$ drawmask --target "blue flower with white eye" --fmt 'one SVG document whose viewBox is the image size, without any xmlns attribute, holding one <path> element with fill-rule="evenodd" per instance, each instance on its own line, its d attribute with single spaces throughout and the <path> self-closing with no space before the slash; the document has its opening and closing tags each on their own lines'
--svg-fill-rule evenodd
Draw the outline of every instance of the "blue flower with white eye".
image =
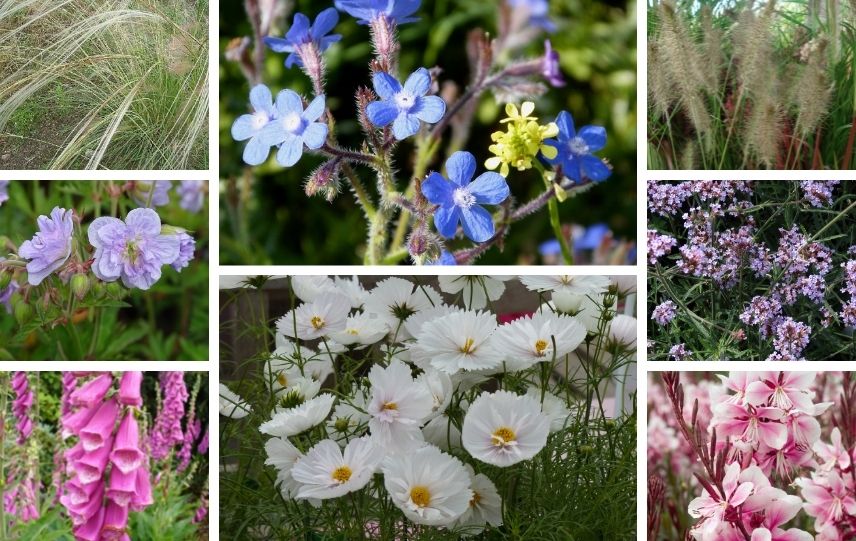
<svg viewBox="0 0 856 541">
<path fill-rule="evenodd" d="M 420 127 L 420 120 L 432 124 L 437 122 L 445 115 L 446 103 L 439 96 L 426 96 L 431 84 L 430 72 L 424 68 L 420 68 L 410 75 L 402 88 L 398 80 L 387 73 L 381 72 L 375 73 L 373 80 L 374 89 L 381 100 L 370 103 L 366 111 L 368 118 L 373 125 L 383 127 L 393 123 L 393 134 L 397 140 L 402 140 L 417 133 Z"/>
<path fill-rule="evenodd" d="M 384 17 L 394 21 L 399 25 L 420 20 L 412 16 L 418 9 L 422 0 L 336 0 L 334 4 L 336 8 L 349 14 L 358 20 L 359 24 L 368 24 L 373 20 Z"/>
<path fill-rule="evenodd" d="M 568 112 L 563 111 L 556 117 L 556 123 L 559 129 L 559 133 L 557 139 L 544 140 L 544 144 L 555 147 L 558 152 L 556 157 L 547 161 L 552 164 L 561 164 L 563 175 L 579 183 L 585 178 L 598 182 L 606 180 L 611 174 L 611 169 L 598 157 L 592 154 L 605 146 L 607 136 L 605 128 L 598 126 L 585 126 L 578 133 L 575 129 L 573 118 Z"/>
<path fill-rule="evenodd" d="M 274 106 L 271 91 L 264 85 L 260 84 L 253 87 L 250 93 L 250 101 L 255 111 L 251 114 L 245 114 L 239 117 L 232 125 L 231 132 L 233 139 L 237 141 L 249 140 L 243 154 L 243 161 L 249 165 L 260 165 L 267 159 L 270 152 L 270 145 L 263 144 L 260 137 L 261 130 L 279 116 Z"/>
<path fill-rule="evenodd" d="M 292 68 L 295 64 L 302 66 L 300 47 L 314 43 L 319 53 L 323 52 L 343 37 L 339 34 L 326 35 L 333 30 L 338 22 L 339 16 L 335 8 L 328 8 L 319 13 L 315 20 L 314 24 L 310 24 L 309 18 L 301 13 L 296 13 L 291 27 L 284 37 L 280 38 L 268 36 L 264 38 L 264 42 L 274 51 L 278 53 L 290 53 L 285 62 L 286 68 Z"/>
<path fill-rule="evenodd" d="M 453 238 L 460 221 L 465 235 L 474 242 L 483 242 L 488 240 L 494 235 L 495 229 L 491 214 L 480 205 L 487 204 L 497 205 L 509 197 L 510 191 L 504 177 L 497 173 L 487 171 L 470 183 L 476 169 L 476 160 L 469 152 L 457 151 L 447 160 L 446 167 L 449 180 L 434 171 L 421 185 L 422 193 L 430 202 L 439 206 L 434 215 L 434 222 L 439 233 L 446 238 Z"/>
<path fill-rule="evenodd" d="M 275 107 L 278 117 L 262 128 L 260 135 L 261 142 L 269 147 L 279 145 L 279 149 L 276 156 L 277 162 L 286 168 L 295 165 L 302 155 L 304 143 L 308 149 L 317 149 L 323 146 L 326 140 L 328 132 L 328 126 L 324 123 L 315 121 L 325 112 L 325 95 L 316 96 L 304 111 L 302 101 L 299 95 L 290 90 L 283 90 L 277 96 Z"/>
</svg>

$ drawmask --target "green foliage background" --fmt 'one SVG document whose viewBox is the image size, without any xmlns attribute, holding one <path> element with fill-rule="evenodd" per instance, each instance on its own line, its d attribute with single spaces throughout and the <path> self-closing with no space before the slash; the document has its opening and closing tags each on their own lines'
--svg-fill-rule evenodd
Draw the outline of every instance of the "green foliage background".
<svg viewBox="0 0 856 541">
<path fill-rule="evenodd" d="M 343 193 L 331 204 L 319 197 L 308 199 L 303 192 L 304 179 L 321 163 L 321 157 L 305 155 L 295 167 L 285 170 L 272 161 L 249 172 L 240 160 L 244 144 L 233 141 L 228 131 L 235 118 L 247 111 L 249 87 L 237 64 L 223 60 L 223 52 L 231 38 L 253 35 L 241 2 L 223 2 L 220 9 L 220 165 L 223 190 L 221 208 L 221 262 L 225 264 L 287 264 L 360 263 L 358 248 L 365 242 L 364 220 L 350 193 Z M 559 206 L 563 222 L 587 225 L 606 221 L 618 238 L 635 239 L 636 130 L 636 3 L 632 0 L 552 0 L 551 15 L 561 29 L 549 37 L 558 53 L 568 86 L 551 90 L 536 102 L 539 118 L 550 120 L 563 109 L 571 112 L 578 126 L 594 124 L 606 126 L 609 142 L 601 154 L 616 168 L 609 181 Z M 400 27 L 402 74 L 419 67 L 438 65 L 444 70 L 440 80 L 454 80 L 461 88 L 469 79 L 465 48 L 467 32 L 479 26 L 496 36 L 496 15 L 500 0 L 424 0 L 418 14 L 422 21 Z M 343 40 L 324 53 L 328 64 L 328 104 L 336 115 L 339 140 L 345 146 L 356 146 L 362 139 L 355 115 L 354 93 L 358 86 L 370 84 L 367 64 L 371 56 L 368 30 L 343 13 L 335 32 L 343 34 Z M 554 237 L 545 210 L 514 225 L 502 252 L 494 248 L 478 261 L 487 264 L 536 263 L 538 243 Z M 489 92 L 482 97 L 468 149 L 481 165 L 487 157 L 490 138 L 504 112 Z M 287 87 L 308 96 L 311 92 L 310 82 L 298 69 L 286 70 L 283 65 L 284 56 L 267 51 L 264 80 L 274 93 Z M 512 174 L 508 182 L 515 197 L 524 200 L 541 192 L 543 184 L 533 171 Z M 333 3 L 297 0 L 295 10 L 313 17 Z M 413 147 L 406 141 L 399 152 L 398 165 L 402 171 L 411 171 L 406 161 Z M 523 51 L 530 57 L 543 53 L 543 41 L 537 40 Z M 239 206 L 237 191 L 245 187 L 249 196 Z M 366 180 L 368 173 L 362 168 L 358 172 Z M 435 170 L 442 164 L 434 162 L 430 167 Z"/>
</svg>

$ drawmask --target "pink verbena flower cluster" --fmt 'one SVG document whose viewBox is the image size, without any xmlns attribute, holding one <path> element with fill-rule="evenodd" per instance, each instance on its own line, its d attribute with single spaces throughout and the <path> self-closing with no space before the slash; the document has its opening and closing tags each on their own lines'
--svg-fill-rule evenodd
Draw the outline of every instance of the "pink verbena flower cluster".
<svg viewBox="0 0 856 541">
<path fill-rule="evenodd" d="M 653 380 L 649 386 L 648 469 L 656 478 L 681 480 L 681 485 L 673 488 L 675 501 L 687 502 L 680 493 L 686 491 L 696 496 L 686 504 L 686 513 L 695 521 L 688 525 L 690 537 L 699 541 L 842 541 L 856 539 L 856 415 L 851 411 L 856 395 L 856 383 L 848 376 L 831 372 L 818 377 L 812 372 L 733 372 L 728 376 L 719 376 L 720 381 L 695 380 L 684 373 L 681 385 L 671 385 L 664 374 L 665 388 Z M 696 477 L 686 484 L 691 472 Z M 824 400 L 838 397 L 838 403 Z M 827 413 L 835 405 L 837 410 Z"/>
<path fill-rule="evenodd" d="M 648 262 L 656 268 L 651 274 L 662 280 L 683 280 L 701 295 L 708 290 L 727 304 L 743 308 L 737 315 L 746 328 L 713 328 L 732 333 L 732 338 L 750 347 L 763 342 L 765 351 L 755 351 L 760 359 L 793 361 L 804 360 L 811 340 L 838 320 L 848 327 L 856 325 L 856 299 L 851 292 L 856 289 L 856 264 L 845 263 L 843 280 L 836 271 L 841 236 L 827 230 L 827 242 L 815 240 L 821 227 L 838 222 L 839 217 L 818 214 L 813 207 L 829 207 L 836 203 L 835 192 L 841 181 L 803 181 L 798 185 L 802 195 L 777 205 L 766 197 L 768 193 L 781 197 L 786 181 L 684 181 L 676 182 L 648 181 Z M 682 314 L 659 291 L 651 299 L 656 307 L 651 317 L 662 329 L 654 331 L 661 334 L 680 330 L 664 328 L 673 320 L 691 316 L 696 322 L 708 318 L 720 318 L 729 326 L 735 323 L 730 313 L 723 314 L 715 309 L 711 315 L 703 313 Z M 668 358 L 679 360 L 694 358 L 687 347 L 691 342 L 669 346 Z M 821 225 L 807 231 L 799 219 L 801 211 L 822 217 Z M 840 279 L 851 299 L 839 302 L 834 293 Z M 679 295 L 685 291 L 672 283 L 667 295 Z M 776 209 L 786 205 L 788 209 L 796 209 L 796 218 Z M 730 290 L 736 297 L 721 298 L 721 290 Z M 799 189 L 794 183 L 791 198 Z"/>
<path fill-rule="evenodd" d="M 148 461 L 141 442 L 145 440 L 137 420 L 142 402 L 140 390 L 142 372 L 124 372 L 117 386 L 111 373 L 77 373 L 77 378 L 87 380 L 68 395 L 71 409 L 61 417 L 65 434 L 76 439 L 76 444 L 65 452 L 66 472 L 68 479 L 64 484 L 60 502 L 65 507 L 73 522 L 75 539 L 79 541 L 130 541 L 127 531 L 129 512 L 142 510 L 153 503 Z"/>
</svg>

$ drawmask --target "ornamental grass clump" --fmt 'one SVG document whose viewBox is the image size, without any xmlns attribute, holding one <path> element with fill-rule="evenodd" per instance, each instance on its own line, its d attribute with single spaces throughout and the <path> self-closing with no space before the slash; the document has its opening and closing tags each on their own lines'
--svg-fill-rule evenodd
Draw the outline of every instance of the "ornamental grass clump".
<svg viewBox="0 0 856 541">
<path fill-rule="evenodd" d="M 259 319 L 240 317 L 223 325 L 237 336 L 257 336 L 262 349 L 246 358 L 222 359 L 241 376 L 220 384 L 221 444 L 221 534 L 237 538 L 256 535 L 290 538 L 338 533 L 349 538 L 385 539 L 398 538 L 430 539 L 489 538 L 510 535 L 524 527 L 537 540 L 561 537 L 634 539 L 635 451 L 635 285 L 604 276 L 442 277 L 425 279 L 382 278 L 370 289 L 356 279 L 296 276 L 288 280 L 292 309 L 251 310 Z M 227 293 L 225 304 L 256 304 L 245 288 Z M 268 277 L 257 277 L 247 283 L 264 284 Z M 225 335 L 222 352 L 231 351 Z"/>
<path fill-rule="evenodd" d="M 850 169 L 854 165 L 856 134 L 856 103 L 853 96 L 856 47 L 856 9 L 834 1 L 823 7 L 812 3 L 795 4 L 773 0 L 726 5 L 718 1 L 699 9 L 688 9 L 689 4 L 665 0 L 650 15 L 648 33 L 648 85 L 649 101 L 648 150 L 649 169 Z"/>
<path fill-rule="evenodd" d="M 0 279 L 0 360 L 114 360 L 131 357 L 158 360 L 205 357 L 188 342 L 184 346 L 174 335 L 166 345 L 157 342 L 162 336 L 151 295 L 163 290 L 165 283 L 177 282 L 203 288 L 208 281 L 196 278 L 197 272 L 207 275 L 203 261 L 204 235 L 173 224 L 207 228 L 207 219 L 202 211 L 207 194 L 206 181 L 154 181 L 15 181 L 10 185 L 12 201 L 0 209 L 0 222 L 4 227 Z M 129 330 L 127 324 L 119 321 L 121 308 L 131 308 L 139 302 L 149 312 L 145 329 Z M 190 305 L 182 309 L 185 334 L 189 328 Z M 139 343 L 147 333 L 152 338 L 147 348 Z M 198 313 L 207 323 L 207 309 Z"/>
<path fill-rule="evenodd" d="M 648 181 L 648 301 L 652 307 L 648 346 L 650 360 L 856 360 L 856 342 L 854 338 L 854 271 L 856 267 L 856 198 L 852 181 L 822 180 L 788 181 Z"/>
<path fill-rule="evenodd" d="M 652 541 L 682 539 L 701 541 L 735 540 L 740 541 L 775 540 L 787 541 L 846 540 L 856 537 L 856 491 L 853 472 L 856 449 L 856 418 L 852 407 L 856 396 L 856 381 L 852 372 L 731 372 L 727 374 L 653 372 L 648 387 L 648 497 L 647 538 Z"/>
<path fill-rule="evenodd" d="M 237 117 L 230 129 L 234 141 L 248 141 L 243 150 L 244 164 L 259 168 L 292 168 L 309 153 L 323 157 L 323 163 L 304 181 L 306 196 L 322 196 L 331 202 L 345 191 L 351 191 L 365 219 L 366 233 L 363 260 L 366 264 L 394 264 L 408 259 L 415 264 L 471 264 L 493 246 L 501 247 L 513 224 L 545 208 L 564 263 L 574 263 L 571 242 L 559 219 L 559 203 L 612 175 L 612 168 L 599 153 L 606 145 L 606 129 L 589 125 L 576 132 L 571 114 L 563 110 L 554 120 L 538 120 L 535 99 L 547 92 L 547 86 L 564 87 L 558 53 L 546 39 L 542 57 L 508 61 L 524 45 L 535 40 L 542 29 L 557 30 L 543 2 L 507 2 L 499 11 L 500 36 L 495 39 L 481 29 L 473 30 L 468 40 L 470 81 L 466 90 L 457 95 L 439 67 L 412 65 L 400 66 L 401 46 L 398 35 L 420 19 L 420 1 L 383 2 L 341 0 L 312 17 L 296 12 L 284 37 L 269 35 L 275 10 L 252 0 L 246 7 L 256 35 L 252 53 L 249 39 L 235 39 L 226 50 L 226 58 L 238 62 L 249 85 L 250 112 Z M 347 107 L 327 97 L 328 49 L 343 37 L 335 32 L 340 18 L 336 9 L 353 17 L 367 30 L 374 55 L 368 66 L 368 76 L 358 80 L 354 98 L 357 110 L 348 117 Z M 491 92 L 507 116 L 485 143 L 492 156 L 483 162 L 488 173 L 476 172 L 476 150 L 466 143 L 479 98 Z M 312 93 L 303 98 L 287 87 L 294 81 L 277 82 L 278 92 L 266 83 L 265 45 L 275 54 L 284 54 L 285 75 L 292 79 L 298 66 L 311 83 Z M 544 191 L 526 203 L 513 199 L 508 181 L 531 169 Z M 339 137 L 349 137 L 358 126 L 362 140 L 352 149 L 341 145 Z M 454 141 L 444 150 L 448 131 Z M 402 147 L 411 158 L 402 160 Z M 277 165 L 267 163 L 273 155 Z"/>
</svg>

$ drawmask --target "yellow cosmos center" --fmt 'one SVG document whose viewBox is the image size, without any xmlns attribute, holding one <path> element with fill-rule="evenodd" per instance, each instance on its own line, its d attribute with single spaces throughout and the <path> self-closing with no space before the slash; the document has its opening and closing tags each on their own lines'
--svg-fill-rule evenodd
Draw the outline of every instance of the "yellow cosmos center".
<svg viewBox="0 0 856 541">
<path fill-rule="evenodd" d="M 507 427 L 501 427 L 494 431 L 491 437 L 494 446 L 504 447 L 511 443 L 516 441 L 516 434 L 511 428 Z"/>
<path fill-rule="evenodd" d="M 388 403 L 384 403 L 382 409 L 385 410 L 397 410 L 397 404 L 394 402 L 386 402 Z"/>
<path fill-rule="evenodd" d="M 346 331 L 348 335 L 349 334 L 355 336 L 356 336 L 359 334 L 358 330 L 351 328 Z"/>
<path fill-rule="evenodd" d="M 310 321 L 311 324 L 314 329 L 319 330 L 323 327 L 325 323 L 323 318 L 319 316 L 313 316 Z"/>
<path fill-rule="evenodd" d="M 277 376 L 277 380 L 280 385 L 284 387 L 288 386 L 288 380 L 287 376 L 283 373 L 281 373 Z"/>
<path fill-rule="evenodd" d="M 467 338 L 464 344 L 460 349 L 460 352 L 466 354 L 471 354 L 475 351 L 474 342 L 474 338 Z"/>
<path fill-rule="evenodd" d="M 481 497 L 479 493 L 474 491 L 472 497 L 469 502 L 469 507 L 474 507 L 479 504 L 482 498 Z"/>
<path fill-rule="evenodd" d="M 544 353 L 548 346 L 548 342 L 547 341 L 542 339 L 538 339 L 535 344 L 535 348 L 536 352 L 539 356 L 544 356 L 545 353 Z"/>
<path fill-rule="evenodd" d="M 340 483 L 344 483 L 348 481 L 352 474 L 352 470 L 347 466 L 343 465 L 335 469 L 332 473 L 332 479 Z"/>
<path fill-rule="evenodd" d="M 430 503 L 431 497 L 430 492 L 427 487 L 423 486 L 415 486 L 411 488 L 410 494 L 410 498 L 412 502 L 416 505 L 420 507 L 426 507 Z"/>
</svg>

